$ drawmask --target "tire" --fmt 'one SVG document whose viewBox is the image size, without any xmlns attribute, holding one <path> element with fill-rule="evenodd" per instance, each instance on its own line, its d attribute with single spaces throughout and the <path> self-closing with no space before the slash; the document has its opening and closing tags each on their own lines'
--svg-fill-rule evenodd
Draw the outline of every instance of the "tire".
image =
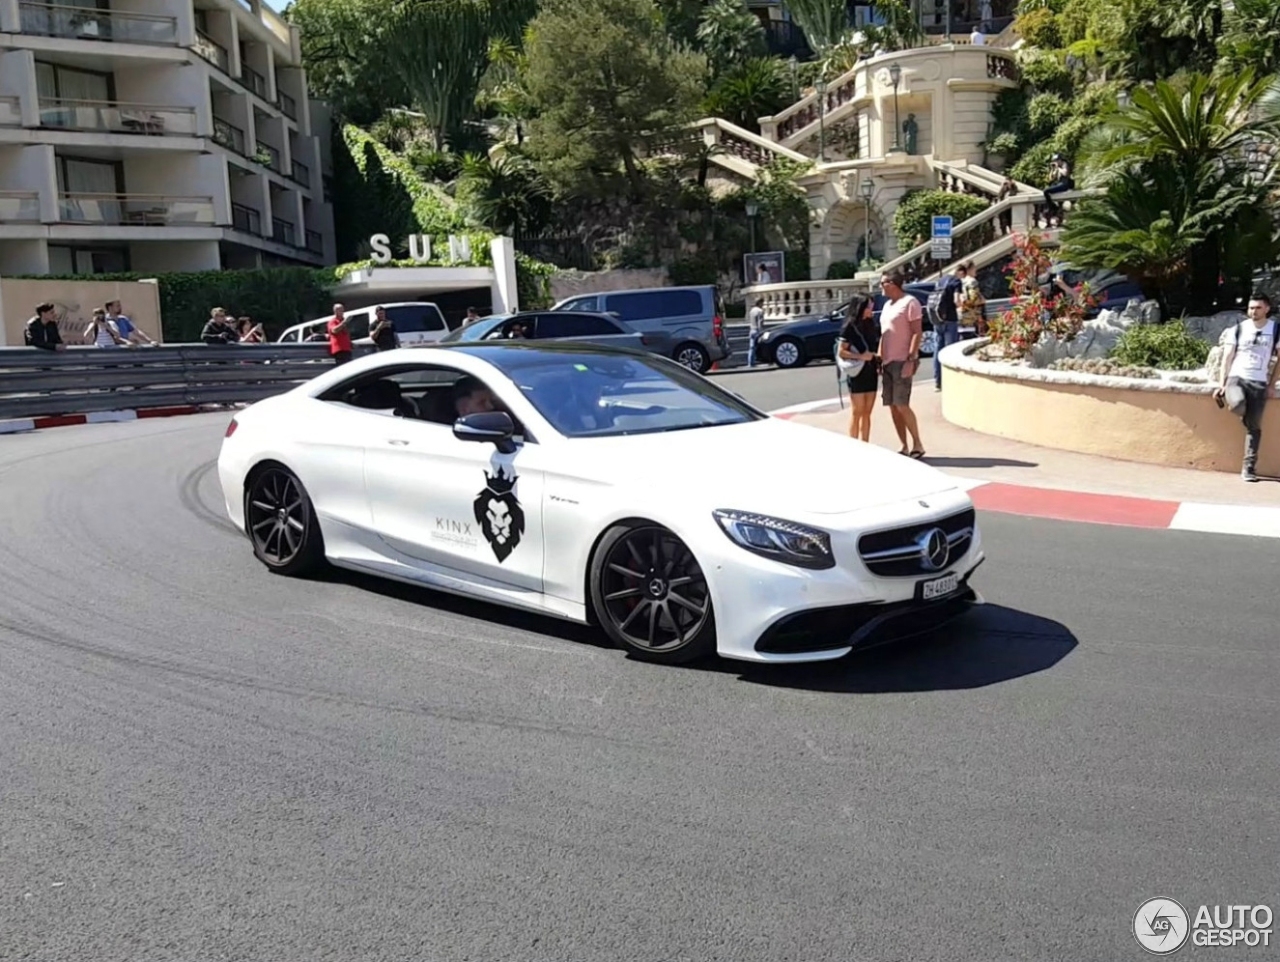
<svg viewBox="0 0 1280 962">
<path fill-rule="evenodd" d="M 800 341 L 791 337 L 783 337 L 773 347 L 774 364 L 780 368 L 793 368 L 803 366 L 807 363 L 804 347 Z"/>
<path fill-rule="evenodd" d="M 254 471 L 249 477 L 245 492 L 245 527 L 256 557 L 273 573 L 294 577 L 314 574 L 326 566 L 326 560 L 322 534 L 311 500 L 300 480 L 287 468 L 273 464 Z"/>
<path fill-rule="evenodd" d="M 712 362 L 708 351 L 700 344 L 691 341 L 680 344 L 674 351 L 672 356 L 677 362 L 699 374 L 705 374 L 710 368 Z"/>
<path fill-rule="evenodd" d="M 712 654 L 717 650 L 714 613 L 705 576 L 689 548 L 670 530 L 655 524 L 639 522 L 614 526 L 604 534 L 591 561 L 590 595 L 593 612 L 600 626 L 616 645 L 640 659 L 668 665 L 684 665 Z"/>
</svg>

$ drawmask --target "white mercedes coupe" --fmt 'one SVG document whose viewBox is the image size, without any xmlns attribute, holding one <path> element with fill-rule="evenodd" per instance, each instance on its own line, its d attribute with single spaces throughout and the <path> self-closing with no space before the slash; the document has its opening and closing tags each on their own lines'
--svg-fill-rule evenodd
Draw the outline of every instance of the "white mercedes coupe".
<svg viewBox="0 0 1280 962">
<path fill-rule="evenodd" d="M 235 414 L 223 441 L 217 466 L 228 513 L 268 570 L 294 576 L 332 565 L 598 626 L 620 647 L 638 656 L 675 665 L 711 654 L 753 662 L 819 661 L 930 631 L 982 601 L 968 582 L 984 558 L 972 500 L 948 475 L 910 458 L 836 434 L 769 416 L 718 384 L 658 355 L 593 345 L 507 341 L 400 349 L 362 357 Z"/>
</svg>

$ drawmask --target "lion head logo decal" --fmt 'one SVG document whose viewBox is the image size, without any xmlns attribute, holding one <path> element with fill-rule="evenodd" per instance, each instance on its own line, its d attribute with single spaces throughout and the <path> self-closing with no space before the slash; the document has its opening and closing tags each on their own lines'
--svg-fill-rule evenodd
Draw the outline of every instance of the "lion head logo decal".
<svg viewBox="0 0 1280 962">
<path fill-rule="evenodd" d="M 487 485 L 474 501 L 474 516 L 484 536 L 489 543 L 499 562 L 505 561 L 519 544 L 525 528 L 525 517 L 521 506 L 513 491 L 517 478 L 513 468 L 509 479 L 500 465 L 496 474 L 485 473 Z"/>
</svg>

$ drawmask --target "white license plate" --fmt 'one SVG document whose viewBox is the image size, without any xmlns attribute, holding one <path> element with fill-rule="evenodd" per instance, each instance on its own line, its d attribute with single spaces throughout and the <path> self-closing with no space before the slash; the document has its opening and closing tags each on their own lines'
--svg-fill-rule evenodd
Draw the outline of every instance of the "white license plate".
<svg viewBox="0 0 1280 962">
<path fill-rule="evenodd" d="M 953 593 L 958 588 L 959 578 L 958 573 L 953 572 L 939 578 L 921 582 L 922 600 L 932 600 Z"/>
</svg>

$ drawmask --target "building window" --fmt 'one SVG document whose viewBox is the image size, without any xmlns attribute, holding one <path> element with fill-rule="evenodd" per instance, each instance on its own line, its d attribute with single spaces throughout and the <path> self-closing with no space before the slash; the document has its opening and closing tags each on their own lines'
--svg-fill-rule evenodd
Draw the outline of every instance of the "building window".
<svg viewBox="0 0 1280 962">
<path fill-rule="evenodd" d="M 66 246 L 49 244 L 48 249 L 50 273 L 54 275 L 78 275 L 128 272 L 130 260 L 127 248 Z"/>
<path fill-rule="evenodd" d="M 57 185 L 60 194 L 125 194 L 125 186 L 123 162 L 94 160 L 58 155 L 56 160 Z"/>
<path fill-rule="evenodd" d="M 36 67 L 39 98 L 45 100 L 86 101 L 97 103 L 115 101 L 114 79 L 112 74 L 78 69 L 45 62 L 37 62 Z"/>
</svg>

